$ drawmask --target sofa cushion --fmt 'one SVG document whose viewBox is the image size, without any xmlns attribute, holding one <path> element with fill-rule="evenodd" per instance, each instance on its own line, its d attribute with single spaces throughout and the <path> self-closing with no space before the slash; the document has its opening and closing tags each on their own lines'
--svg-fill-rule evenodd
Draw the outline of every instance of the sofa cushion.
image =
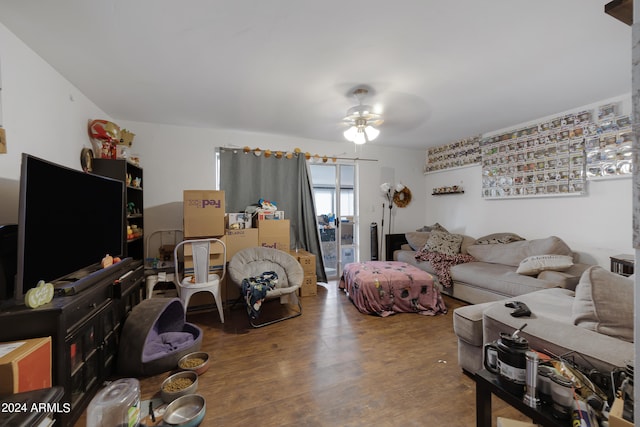
<svg viewBox="0 0 640 427">
<path fill-rule="evenodd" d="M 503 233 L 495 233 L 485 236 L 481 237 L 476 240 L 476 244 L 494 244 L 505 243 L 503 244 L 519 241 L 526 240 L 514 233 L 505 232 Z"/>
<path fill-rule="evenodd" d="M 451 276 L 454 282 L 454 289 L 457 282 L 461 282 L 505 297 L 524 294 L 546 288 L 557 286 L 555 283 L 540 280 L 534 277 L 517 274 L 515 267 L 499 264 L 494 264 L 482 262 L 470 262 L 456 265 L 451 268 Z"/>
<path fill-rule="evenodd" d="M 584 272 L 576 289 L 576 295 L 572 310 L 572 317 L 574 324 L 590 330 L 622 339 L 626 341 L 633 342 L 634 293 L 633 288 L 633 281 L 623 276 L 610 272 L 599 266 L 593 266 Z"/>
<path fill-rule="evenodd" d="M 573 264 L 573 259 L 571 256 L 563 255 L 536 255 L 525 258 L 519 265 L 517 271 L 518 274 L 529 275 L 538 275 L 540 272 L 548 270 L 555 271 L 563 271 L 569 269 Z"/>
<path fill-rule="evenodd" d="M 490 263 L 501 264 L 518 267 L 521 261 L 527 257 L 535 255 L 541 255 L 552 254 L 573 256 L 573 253 L 566 243 L 556 236 L 551 236 L 547 238 L 539 239 L 518 241 L 506 244 L 476 245 L 468 246 L 467 252 L 477 260 Z"/>
<path fill-rule="evenodd" d="M 437 281 L 437 273 L 429 261 L 423 261 L 415 259 L 416 251 L 409 251 L 401 250 L 394 252 L 394 260 L 397 261 L 405 262 L 431 274 L 434 278 L 434 281 Z"/>
<path fill-rule="evenodd" d="M 463 236 L 463 240 L 461 244 L 460 253 L 464 254 L 468 254 L 468 247 L 476 243 L 476 239 L 470 236 L 464 235 Z"/>
<path fill-rule="evenodd" d="M 459 253 L 463 239 L 462 235 L 436 231 L 432 231 L 424 247 L 428 252 L 436 252 L 448 255 L 455 255 Z"/>
<path fill-rule="evenodd" d="M 431 232 L 408 232 L 404 234 L 408 243 L 413 250 L 417 251 L 424 247 L 428 240 Z"/>
<path fill-rule="evenodd" d="M 475 346 L 483 346 L 482 324 L 483 312 L 494 303 L 493 301 L 485 303 L 463 306 L 454 310 L 453 321 L 453 326 L 456 336 L 466 342 Z"/>
</svg>

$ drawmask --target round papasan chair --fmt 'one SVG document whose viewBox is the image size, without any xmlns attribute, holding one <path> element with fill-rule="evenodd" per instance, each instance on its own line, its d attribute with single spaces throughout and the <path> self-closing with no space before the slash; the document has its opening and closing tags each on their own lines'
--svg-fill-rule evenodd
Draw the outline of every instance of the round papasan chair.
<svg viewBox="0 0 640 427">
<path fill-rule="evenodd" d="M 227 271 L 232 281 L 241 288 L 243 280 L 259 276 L 267 272 L 275 272 L 278 279 L 275 287 L 267 291 L 265 300 L 280 298 L 280 303 L 294 306 L 293 310 L 289 310 L 285 315 L 260 323 L 250 316 L 250 322 L 253 327 L 260 327 L 302 315 L 302 307 L 298 295 L 298 291 L 302 284 L 304 277 L 304 271 L 296 259 L 288 253 L 277 249 L 264 247 L 252 247 L 241 250 L 234 255 L 229 263 Z"/>
</svg>

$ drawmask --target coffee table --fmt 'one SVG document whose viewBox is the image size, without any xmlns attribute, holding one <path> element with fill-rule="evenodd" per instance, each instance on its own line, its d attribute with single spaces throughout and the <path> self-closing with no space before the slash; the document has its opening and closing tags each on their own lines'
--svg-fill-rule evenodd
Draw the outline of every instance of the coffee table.
<svg viewBox="0 0 640 427">
<path fill-rule="evenodd" d="M 474 379 L 476 383 L 476 423 L 477 427 L 491 427 L 492 423 L 491 394 L 493 394 L 515 408 L 528 417 L 532 419 L 533 423 L 539 424 L 545 427 L 571 427 L 571 420 L 560 420 L 554 417 L 549 406 L 544 405 L 537 408 L 533 408 L 524 403 L 522 397 L 517 396 L 505 390 L 499 382 L 497 376 L 484 369 L 475 373 Z"/>
</svg>

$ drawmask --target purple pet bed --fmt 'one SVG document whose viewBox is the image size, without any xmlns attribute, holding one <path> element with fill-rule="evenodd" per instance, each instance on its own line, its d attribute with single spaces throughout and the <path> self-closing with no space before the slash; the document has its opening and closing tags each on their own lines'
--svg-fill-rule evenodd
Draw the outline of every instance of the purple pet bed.
<svg viewBox="0 0 640 427">
<path fill-rule="evenodd" d="M 185 322 L 185 311 L 181 299 L 153 298 L 144 300 L 133 309 L 126 319 L 121 336 L 118 357 L 118 373 L 124 376 L 149 376 L 175 369 L 180 358 L 186 354 L 199 350 L 202 343 L 202 330 L 193 324 Z"/>
</svg>

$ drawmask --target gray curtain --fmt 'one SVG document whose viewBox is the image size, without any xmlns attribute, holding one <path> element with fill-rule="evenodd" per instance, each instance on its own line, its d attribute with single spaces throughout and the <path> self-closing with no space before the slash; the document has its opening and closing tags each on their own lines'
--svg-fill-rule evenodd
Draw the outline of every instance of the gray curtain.
<svg viewBox="0 0 640 427">
<path fill-rule="evenodd" d="M 316 274 L 319 282 L 327 282 L 322 258 L 319 234 L 317 228 L 313 192 L 304 155 L 295 155 L 292 159 L 258 156 L 240 151 L 220 149 L 220 189 L 225 191 L 226 212 L 244 212 L 248 206 L 257 204 L 260 198 L 276 203 L 278 210 L 284 211 L 286 219 L 290 220 L 291 248 L 300 248 L 316 255 Z"/>
</svg>

